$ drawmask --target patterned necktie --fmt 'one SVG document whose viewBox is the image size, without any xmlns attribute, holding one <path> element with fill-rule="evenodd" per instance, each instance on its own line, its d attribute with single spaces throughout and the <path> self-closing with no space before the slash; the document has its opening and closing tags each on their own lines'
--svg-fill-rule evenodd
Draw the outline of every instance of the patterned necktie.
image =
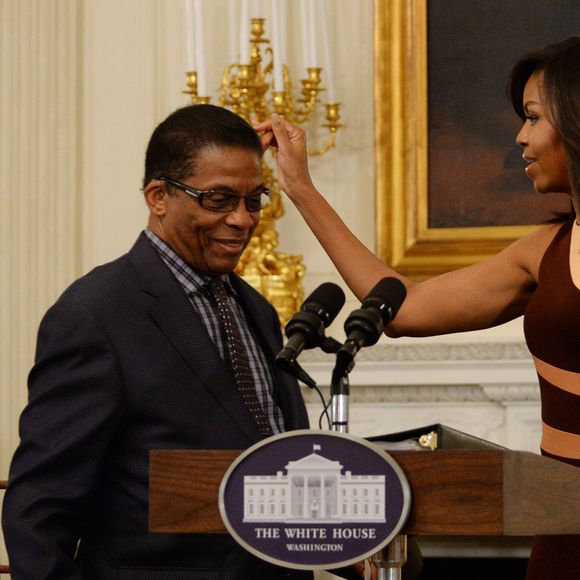
<svg viewBox="0 0 580 580">
<path fill-rule="evenodd" d="M 270 424 L 257 396 L 256 389 L 247 354 L 242 343 L 240 332 L 228 300 L 227 291 L 224 283 L 220 278 L 216 278 L 209 283 L 209 289 L 216 301 L 219 320 L 233 372 L 235 382 L 245 404 L 256 423 L 261 434 L 268 437 L 273 434 Z"/>
</svg>

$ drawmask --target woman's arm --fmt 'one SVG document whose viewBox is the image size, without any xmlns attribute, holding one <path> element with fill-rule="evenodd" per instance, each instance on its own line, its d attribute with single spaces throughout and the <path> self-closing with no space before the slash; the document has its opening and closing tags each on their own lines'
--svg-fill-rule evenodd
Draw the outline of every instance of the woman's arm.
<svg viewBox="0 0 580 580">
<path fill-rule="evenodd" d="M 414 283 L 380 261 L 350 230 L 330 205 L 313 185 L 308 171 L 305 134 L 303 130 L 274 115 L 271 120 L 254 126 L 263 133 L 264 146 L 277 147 L 278 178 L 281 187 L 291 199 L 353 293 L 361 300 L 382 277 L 392 276 L 401 279 L 407 287 L 408 294 L 397 316 L 386 332 L 392 336 L 425 336 L 486 328 L 505 322 L 522 314 L 536 283 L 539 264 L 547 246 L 555 234 L 557 226 L 543 228 L 520 240 L 490 259 L 466 268 L 438 276 L 421 283 Z"/>
</svg>

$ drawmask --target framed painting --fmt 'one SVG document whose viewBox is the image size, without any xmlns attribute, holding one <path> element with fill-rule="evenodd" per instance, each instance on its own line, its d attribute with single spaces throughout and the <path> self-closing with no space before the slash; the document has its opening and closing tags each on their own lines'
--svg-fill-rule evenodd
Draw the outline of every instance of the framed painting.
<svg viewBox="0 0 580 580">
<path fill-rule="evenodd" d="M 374 0 L 375 162 L 377 255 L 399 271 L 417 280 L 469 265 L 493 255 L 555 215 L 570 210 L 569 197 L 562 194 L 538 195 L 524 173 L 524 164 L 515 137 L 521 124 L 506 96 L 506 83 L 512 66 L 521 54 L 579 33 L 580 7 L 576 0 L 489 0 Z"/>
</svg>

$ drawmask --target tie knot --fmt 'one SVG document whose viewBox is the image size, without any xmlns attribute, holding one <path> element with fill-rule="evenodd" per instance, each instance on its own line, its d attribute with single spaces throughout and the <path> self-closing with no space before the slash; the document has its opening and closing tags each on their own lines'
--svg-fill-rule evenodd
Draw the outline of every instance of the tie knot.
<svg viewBox="0 0 580 580">
<path fill-rule="evenodd" d="M 209 282 L 208 286 L 211 293 L 218 302 L 222 302 L 227 300 L 227 292 L 226 285 L 221 278 L 215 278 Z"/>
</svg>

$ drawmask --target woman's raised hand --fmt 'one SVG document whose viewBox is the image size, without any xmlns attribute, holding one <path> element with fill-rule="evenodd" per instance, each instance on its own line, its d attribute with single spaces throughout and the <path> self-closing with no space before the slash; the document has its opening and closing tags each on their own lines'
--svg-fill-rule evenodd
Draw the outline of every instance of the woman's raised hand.
<svg viewBox="0 0 580 580">
<path fill-rule="evenodd" d="M 273 114 L 270 120 L 254 124 L 254 128 L 261 136 L 262 143 L 265 150 L 271 147 L 275 152 L 278 174 L 278 179 L 280 186 L 292 199 L 313 186 L 308 169 L 306 136 L 304 130 L 294 125 L 279 115 Z"/>
</svg>

